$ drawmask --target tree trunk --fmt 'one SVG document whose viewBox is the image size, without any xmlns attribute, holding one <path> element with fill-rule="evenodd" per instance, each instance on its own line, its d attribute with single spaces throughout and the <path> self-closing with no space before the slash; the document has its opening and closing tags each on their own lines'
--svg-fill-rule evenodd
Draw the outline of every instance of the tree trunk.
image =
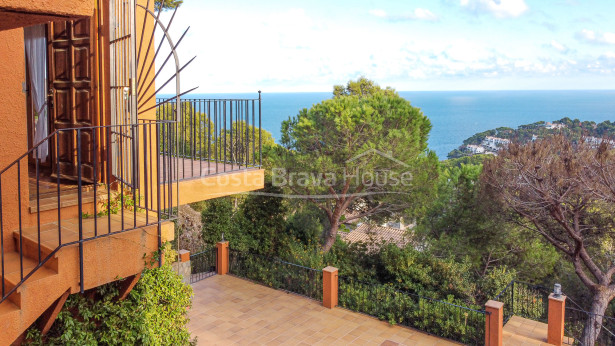
<svg viewBox="0 0 615 346">
<path fill-rule="evenodd" d="M 608 292 L 604 291 L 600 291 L 594 295 L 591 307 L 590 314 L 588 314 L 583 333 L 581 340 L 582 344 L 586 346 L 594 346 L 601 331 L 603 317 L 608 306 L 610 298 Z"/>
<path fill-rule="evenodd" d="M 330 227 L 326 232 L 323 246 L 323 250 L 325 253 L 329 251 L 332 247 L 335 242 L 337 235 L 338 230 L 340 225 L 336 222 L 332 222 Z"/>
</svg>

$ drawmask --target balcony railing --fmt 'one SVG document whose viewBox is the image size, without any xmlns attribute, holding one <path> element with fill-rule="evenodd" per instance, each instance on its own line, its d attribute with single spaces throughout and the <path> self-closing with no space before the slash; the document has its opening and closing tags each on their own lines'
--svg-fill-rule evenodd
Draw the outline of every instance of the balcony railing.
<svg viewBox="0 0 615 346">
<path fill-rule="evenodd" d="M 257 99 L 181 99 L 182 115 L 178 121 L 177 141 L 173 140 L 173 145 L 177 145 L 176 153 L 178 160 L 178 180 L 186 180 L 214 174 L 225 173 L 248 169 L 261 167 L 262 163 L 261 96 L 260 91 Z M 158 106 L 156 111 L 158 120 L 171 120 L 176 119 L 176 103 L 171 102 L 167 99 L 157 99 Z"/>
<path fill-rule="evenodd" d="M 161 221 L 176 218 L 176 188 L 171 178 L 178 167 L 173 159 L 177 146 L 170 145 L 177 132 L 177 122 L 155 121 L 143 121 L 137 124 L 73 128 L 56 130 L 0 172 L 0 266 L 2 302 L 65 246 L 79 245 L 80 286 L 84 291 L 83 244 L 92 240 L 149 226 L 158 226 L 158 244 L 161 242 Z M 15 232 L 19 265 L 18 282 L 7 287 L 5 272 L 9 260 L 8 252 L 11 247 L 4 240 L 6 232 Z M 43 147 L 51 151 L 54 162 L 42 162 L 38 158 Z M 65 215 L 69 212 L 61 208 L 70 202 L 75 203 L 76 194 L 77 217 Z M 36 208 L 30 210 L 34 215 L 27 215 L 28 191 Z M 37 262 L 33 268 L 24 268 L 24 256 Z M 43 200 L 54 205 L 57 212 L 51 208 L 45 211 L 42 204 Z M 94 198 L 84 202 L 86 194 L 92 194 Z M 71 193 L 67 193 L 66 186 L 71 186 Z M 45 212 L 44 223 L 40 218 Z M 33 225 L 31 221 L 33 216 L 36 220 Z M 32 156 L 35 162 L 28 162 Z"/>
</svg>

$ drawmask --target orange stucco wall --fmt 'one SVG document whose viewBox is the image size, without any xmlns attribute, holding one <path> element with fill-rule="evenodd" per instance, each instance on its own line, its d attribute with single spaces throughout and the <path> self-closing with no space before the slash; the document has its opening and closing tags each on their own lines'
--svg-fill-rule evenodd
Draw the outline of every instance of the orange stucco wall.
<svg viewBox="0 0 615 346">
<path fill-rule="evenodd" d="M 190 203 L 246 192 L 262 189 L 264 186 L 264 170 L 260 169 L 253 169 L 215 175 L 189 180 L 179 182 L 179 205 L 184 205 Z M 175 197 L 175 190 L 173 191 Z"/>
<path fill-rule="evenodd" d="M 22 90 L 22 84 L 25 80 L 24 34 L 22 28 L 0 32 L 0 154 L 0 171 L 27 151 L 26 95 Z M 18 226 L 17 172 L 16 168 L 2 174 L 2 193 L 3 227 L 5 231 L 3 235 L 4 242 L 8 249 L 12 248 L 11 236 L 10 232 Z M 21 168 L 22 188 L 21 199 L 26 201 L 28 197 L 27 182 L 27 165 L 25 159 Z M 22 213 L 27 213 L 27 203 L 22 204 Z"/>
<path fill-rule="evenodd" d="M 95 6 L 97 0 L 31 0 L 27 1 L 21 0 L 0 0 L 0 15 L 2 19 L 0 22 L 0 30 L 5 30 L 53 21 L 60 20 L 65 20 L 85 16 L 92 16 Z"/>
<path fill-rule="evenodd" d="M 28 150 L 27 135 L 26 97 L 22 84 L 25 80 L 24 36 L 23 28 L 0 31 L 0 153 L 0 170 L 3 170 Z M 19 227 L 19 208 L 17 166 L 13 165 L 10 169 L 1 174 L 2 204 L 2 234 L 5 250 L 11 250 L 15 247 L 10 234 Z M 21 190 L 21 222 L 23 227 L 34 225 L 38 221 L 36 213 L 30 213 L 29 206 L 28 163 L 27 158 L 22 158 L 20 162 Z M 57 209 L 41 212 L 41 224 L 57 221 Z M 78 215 L 77 206 L 62 208 L 61 218 L 73 218 Z M 92 213 L 93 204 L 84 205 L 84 212 Z"/>
<path fill-rule="evenodd" d="M 14 0 L 0 0 L 0 9 L 3 10 L 20 12 L 25 13 L 32 13 L 64 17 L 87 16 L 91 16 L 95 7 L 96 0 L 38 0 L 34 1 Z"/>
</svg>

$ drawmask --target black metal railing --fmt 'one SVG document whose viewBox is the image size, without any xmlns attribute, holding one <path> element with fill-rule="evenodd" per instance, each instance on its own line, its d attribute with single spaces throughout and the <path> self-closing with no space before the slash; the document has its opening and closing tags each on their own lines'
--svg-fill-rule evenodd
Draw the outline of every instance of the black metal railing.
<svg viewBox="0 0 615 346">
<path fill-rule="evenodd" d="M 0 265 L 2 302 L 18 289 L 23 283 L 65 246 L 79 245 L 80 291 L 84 290 L 83 244 L 88 241 L 148 226 L 158 225 L 158 246 L 161 242 L 161 220 L 176 218 L 177 185 L 171 179 L 173 171 L 177 168 L 173 159 L 175 147 L 169 144 L 177 132 L 177 122 L 157 121 L 143 121 L 137 124 L 73 128 L 56 130 L 0 172 Z M 16 262 L 8 257 L 13 247 L 3 241 L 7 232 L 13 232 L 16 240 L 19 269 L 8 274 L 9 261 Z M 68 217 L 61 207 L 74 202 L 76 193 L 77 216 Z M 38 159 L 43 147 L 52 152 L 50 163 Z M 28 198 L 31 204 L 30 215 L 27 210 Z M 53 205 L 45 212 L 43 204 Z M 72 187 L 67 194 L 66 186 Z M 90 201 L 84 200 L 89 193 Z"/>
<path fill-rule="evenodd" d="M 214 247 L 190 255 L 191 273 L 190 279 L 190 283 L 194 283 L 204 279 L 212 276 L 216 274 L 217 256 L 217 248 Z"/>
<path fill-rule="evenodd" d="M 179 162 L 179 180 L 185 180 L 215 174 L 260 167 L 262 163 L 261 96 L 260 91 L 257 99 L 181 99 L 182 114 L 178 126 L 176 155 Z M 175 103 L 163 103 L 166 99 L 158 99 L 156 103 L 162 103 L 156 108 L 157 120 L 170 120 L 175 119 Z"/>
<path fill-rule="evenodd" d="M 430 298 L 399 290 L 388 284 L 373 283 L 363 282 L 349 277 L 339 276 L 339 305 L 347 309 L 366 314 L 391 323 L 415 328 L 435 335 L 471 345 L 483 345 L 485 340 L 485 319 L 488 312 L 483 310 L 470 308 L 448 302 Z"/>
<path fill-rule="evenodd" d="M 229 273 L 270 287 L 294 293 L 317 300 L 322 301 L 322 292 L 323 288 L 322 279 L 322 270 L 307 267 L 291 263 L 275 258 L 247 252 L 242 252 L 231 249 L 229 253 Z"/>
<path fill-rule="evenodd" d="M 514 315 L 529 319 L 546 323 L 548 310 L 548 297 L 550 293 L 547 288 L 539 285 L 535 285 L 520 281 L 512 280 L 493 300 L 504 303 L 504 324 Z"/>
<path fill-rule="evenodd" d="M 573 345 L 590 345 L 594 339 L 595 345 L 602 346 L 611 346 L 615 345 L 615 317 L 607 316 L 596 314 L 586 311 L 577 303 L 571 298 L 567 296 L 565 311 L 565 343 Z"/>
</svg>

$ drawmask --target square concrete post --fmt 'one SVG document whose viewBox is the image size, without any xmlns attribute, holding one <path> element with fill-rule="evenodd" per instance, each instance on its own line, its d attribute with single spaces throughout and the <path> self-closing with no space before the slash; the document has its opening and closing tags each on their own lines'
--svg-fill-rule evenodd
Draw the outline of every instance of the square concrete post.
<svg viewBox="0 0 615 346">
<path fill-rule="evenodd" d="M 338 305 L 338 269 L 334 267 L 328 266 L 323 269 L 323 306 L 331 309 Z"/>
<path fill-rule="evenodd" d="M 217 243 L 217 275 L 226 275 L 229 271 L 229 241 L 222 241 Z"/>
<path fill-rule="evenodd" d="M 553 292 L 549 295 L 548 318 L 548 330 L 547 343 L 555 345 L 562 345 L 564 340 L 565 302 L 566 298 L 564 295 L 560 295 L 557 298 Z"/>
<path fill-rule="evenodd" d="M 486 320 L 485 331 L 485 346 L 502 346 L 503 342 L 503 310 L 504 304 L 501 302 L 490 300 L 485 304 L 485 310 L 489 313 L 485 315 Z"/>
</svg>

